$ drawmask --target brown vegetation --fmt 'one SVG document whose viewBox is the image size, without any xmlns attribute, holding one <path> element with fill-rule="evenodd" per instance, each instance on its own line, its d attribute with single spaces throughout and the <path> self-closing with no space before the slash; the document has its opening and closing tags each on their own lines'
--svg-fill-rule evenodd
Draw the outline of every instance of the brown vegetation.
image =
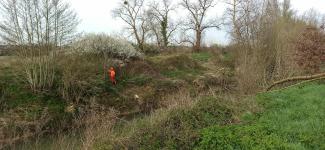
<svg viewBox="0 0 325 150">
<path fill-rule="evenodd" d="M 304 69 L 307 73 L 319 73 L 321 68 L 320 68 L 323 63 L 325 63 L 325 34 L 322 30 L 315 27 L 307 27 L 302 33 L 297 42 L 295 46 L 297 51 L 296 56 L 297 63 L 298 63 L 300 67 Z"/>
<path fill-rule="evenodd" d="M 20 144 L 28 139 L 37 140 L 44 135 L 56 133 L 60 139 L 62 134 L 77 132 L 81 134 L 79 146 L 85 149 L 173 149 L 177 148 L 190 149 L 199 141 L 201 131 L 205 128 L 216 125 L 223 126 L 242 123 L 242 115 L 256 113 L 261 109 L 249 95 L 290 82 L 325 78 L 325 73 L 305 76 L 305 73 L 319 73 L 325 60 L 324 31 L 306 20 L 295 16 L 288 0 L 281 3 L 276 0 L 227 0 L 226 23 L 231 29 L 232 42 L 227 46 L 218 46 L 204 47 L 202 43 L 204 32 L 209 28 L 220 28 L 219 20 L 207 20 L 208 11 L 216 5 L 214 0 L 184 0 L 179 4 L 190 14 L 183 25 L 185 32 L 190 31 L 195 34 L 180 40 L 192 43 L 193 47 L 182 45 L 173 45 L 172 40 L 173 34 L 181 27 L 169 16 L 176 6 L 172 5 L 169 0 L 164 0 L 162 8 L 157 1 L 147 6 L 144 0 L 127 0 L 120 4 L 114 12 L 115 16 L 120 18 L 129 26 L 128 30 L 136 42 L 135 45 L 127 41 L 113 38 L 104 34 L 92 34 L 84 36 L 72 44 L 68 44 L 75 34 L 74 30 L 79 21 L 69 6 L 59 0 L 39 1 L 22 1 L 7 0 L 1 4 L 7 14 L 6 23 L 0 22 L 0 36 L 17 46 L 17 55 L 13 58 L 19 62 L 13 67 L 11 62 L 0 62 L 0 147 L 14 148 L 15 144 Z M 111 85 L 107 75 L 107 67 L 115 67 L 117 85 Z M 192 54 L 192 47 L 197 53 Z M 65 146 L 57 146 L 58 150 Z M 26 80 L 14 81 L 21 78 Z M 56 142 L 61 143 L 63 138 Z M 9 74 L 6 70 L 12 70 Z M 139 52 L 136 47 L 144 53 Z"/>
</svg>

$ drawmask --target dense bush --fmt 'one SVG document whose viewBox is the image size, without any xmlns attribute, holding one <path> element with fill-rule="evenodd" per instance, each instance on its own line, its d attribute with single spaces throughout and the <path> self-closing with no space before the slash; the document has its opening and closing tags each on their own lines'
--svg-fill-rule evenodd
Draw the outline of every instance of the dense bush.
<svg viewBox="0 0 325 150">
<path fill-rule="evenodd" d="M 88 34 L 81 38 L 76 42 L 74 43 L 72 47 L 74 51 L 86 53 L 101 54 L 107 54 L 108 56 L 120 58 L 137 58 L 142 57 L 142 53 L 138 52 L 131 44 L 131 43 L 125 40 L 121 39 L 116 39 L 104 34 Z"/>
<path fill-rule="evenodd" d="M 314 27 L 309 27 L 305 29 L 301 35 L 301 36 L 297 41 L 295 47 L 296 45 L 296 51 L 297 51 L 296 55 L 296 59 L 298 63 L 306 72 L 311 73 L 316 73 L 320 71 L 321 64 L 322 65 L 325 61 L 325 33 L 322 31 Z"/>
<path fill-rule="evenodd" d="M 105 82 L 105 77 L 106 73 L 103 69 L 102 61 L 104 60 L 97 57 L 80 55 L 68 55 L 60 58 L 63 58 L 57 63 L 61 66 L 58 71 L 60 75 L 57 81 L 59 86 L 58 90 L 63 99 L 70 102 L 78 103 L 88 99 L 93 96 L 97 96 L 104 92 L 106 83 Z"/>
<path fill-rule="evenodd" d="M 161 50 L 158 46 L 151 44 L 145 44 L 143 50 L 141 51 L 147 55 L 156 55 L 160 53 L 161 51 Z"/>
</svg>

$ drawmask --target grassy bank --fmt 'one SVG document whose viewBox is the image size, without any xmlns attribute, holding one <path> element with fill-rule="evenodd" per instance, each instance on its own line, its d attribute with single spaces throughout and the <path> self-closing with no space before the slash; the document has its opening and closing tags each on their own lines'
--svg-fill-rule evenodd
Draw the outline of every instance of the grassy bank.
<svg viewBox="0 0 325 150">
<path fill-rule="evenodd" d="M 263 112 L 255 115 L 251 114 L 244 114 L 242 118 L 246 123 L 236 125 L 224 126 L 218 126 L 218 125 L 202 130 L 202 138 L 197 148 L 200 149 L 277 149 L 325 149 L 325 117 L 325 86 L 324 82 L 317 82 L 293 87 L 288 89 L 261 94 L 257 95 L 257 100 L 264 108 Z"/>
</svg>

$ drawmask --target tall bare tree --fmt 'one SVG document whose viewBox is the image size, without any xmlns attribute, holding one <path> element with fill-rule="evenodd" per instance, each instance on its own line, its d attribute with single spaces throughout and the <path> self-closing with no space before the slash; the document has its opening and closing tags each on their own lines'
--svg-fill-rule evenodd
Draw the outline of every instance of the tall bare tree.
<svg viewBox="0 0 325 150">
<path fill-rule="evenodd" d="M 243 0 L 226 0 L 225 2 L 227 6 L 227 8 L 225 12 L 226 21 L 225 21 L 228 26 L 230 26 L 231 31 L 230 32 L 233 38 L 236 42 L 241 41 L 241 35 L 240 31 L 241 23 L 240 19 L 241 19 L 240 15 L 241 9 L 240 7 L 243 2 Z"/>
<path fill-rule="evenodd" d="M 221 24 L 216 20 L 206 20 L 207 14 L 209 9 L 214 7 L 216 4 L 215 5 L 215 0 L 182 0 L 181 4 L 180 5 L 189 11 L 190 17 L 185 24 L 186 28 L 185 30 L 191 30 L 195 32 L 195 40 L 193 43 L 195 52 L 196 51 L 200 51 L 201 47 L 202 37 L 203 32 L 207 29 L 211 28 L 215 28 L 219 29 Z"/>
<path fill-rule="evenodd" d="M 41 90 L 52 87 L 54 80 L 55 72 L 54 67 L 55 69 L 55 49 L 69 42 L 74 37 L 79 20 L 76 13 L 72 10 L 67 2 L 63 0 L 0 0 L 0 8 L 3 19 L 0 23 L 0 37 L 9 44 L 17 46 L 18 50 L 18 56 L 20 56 L 21 65 L 24 71 L 26 79 L 30 85 L 31 89 L 35 90 Z"/>
<path fill-rule="evenodd" d="M 22 44 L 27 45 L 35 44 L 50 45 L 59 46 L 70 41 L 75 34 L 77 25 L 79 24 L 79 20 L 76 13 L 71 9 L 70 10 L 70 5 L 63 0 L 0 0 L 1 4 L 0 6 L 4 21 L 0 22 L 0 36 L 6 41 L 10 44 L 14 44 L 17 45 Z"/>
<path fill-rule="evenodd" d="M 154 2 L 149 5 L 148 15 L 148 19 L 150 23 L 151 29 L 155 36 L 159 47 L 160 46 L 161 46 L 165 48 L 169 45 L 170 41 L 170 39 L 175 32 L 179 24 L 177 22 L 176 24 L 171 20 L 170 13 L 176 9 L 176 7 L 172 4 L 170 0 L 163 0 L 161 1 L 152 1 Z"/>
<path fill-rule="evenodd" d="M 144 50 L 144 46 L 146 42 L 146 37 L 148 33 L 149 29 L 148 27 L 148 23 L 145 17 L 144 5 L 145 0 L 125 0 L 124 2 L 119 4 L 119 5 L 113 12 L 114 17 L 120 18 L 121 19 L 128 25 L 127 29 L 130 30 L 136 41 L 139 48 L 139 49 Z"/>
</svg>

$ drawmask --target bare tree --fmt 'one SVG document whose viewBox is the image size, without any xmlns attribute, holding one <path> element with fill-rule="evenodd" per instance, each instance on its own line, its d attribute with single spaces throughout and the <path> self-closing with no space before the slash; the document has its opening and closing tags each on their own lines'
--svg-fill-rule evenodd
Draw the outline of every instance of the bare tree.
<svg viewBox="0 0 325 150">
<path fill-rule="evenodd" d="M 62 0 L 1 0 L 1 10 L 4 20 L 0 24 L 0 36 L 6 41 L 10 44 L 18 45 L 20 44 L 29 45 L 33 44 L 42 45 L 50 45 L 59 46 L 68 42 L 72 39 L 75 34 L 75 30 L 79 22 L 77 15 L 74 11 L 70 9 L 70 5 Z"/>
<path fill-rule="evenodd" d="M 120 18 L 121 19 L 128 25 L 127 29 L 131 31 L 132 35 L 134 35 L 136 41 L 139 48 L 139 49 L 144 50 L 144 45 L 146 42 L 146 37 L 148 33 L 149 30 L 147 21 L 144 14 L 145 14 L 144 7 L 144 1 L 146 0 L 126 0 L 117 7 L 113 12 L 114 17 Z"/>
<path fill-rule="evenodd" d="M 230 33 L 236 42 L 241 41 L 242 38 L 241 37 L 240 28 L 241 24 L 240 17 L 241 19 L 240 14 L 241 10 L 240 7 L 243 2 L 243 0 L 226 0 L 225 2 L 228 7 L 227 8 L 225 12 L 226 21 L 225 21 L 228 26 L 230 26 L 231 31 Z"/>
<path fill-rule="evenodd" d="M 21 58 L 21 65 L 24 71 L 26 79 L 30 85 L 31 89 L 36 90 L 40 90 L 52 87 L 54 79 L 55 71 L 54 72 L 55 65 L 54 50 L 58 47 L 70 42 L 73 38 L 76 32 L 76 28 L 79 22 L 77 15 L 74 11 L 70 9 L 70 5 L 63 0 L 0 0 L 0 7 L 3 20 L 0 24 L 0 37 L 9 44 L 17 46 L 18 50 L 18 54 Z"/>
<path fill-rule="evenodd" d="M 148 21 L 150 22 L 150 26 L 151 30 L 156 38 L 158 46 L 161 46 L 165 48 L 169 45 L 170 41 L 170 39 L 175 32 L 179 24 L 178 23 L 174 24 L 171 20 L 170 15 L 170 13 L 176 9 L 177 8 L 173 5 L 172 5 L 170 0 L 164 0 L 160 1 L 155 1 L 149 5 L 148 16 Z"/>
<path fill-rule="evenodd" d="M 186 29 L 184 30 L 191 30 L 195 32 L 195 42 L 191 42 L 194 44 L 194 50 L 199 52 L 201 48 L 202 34 L 206 29 L 211 28 L 215 28 L 219 29 L 221 24 L 219 23 L 215 20 L 206 20 L 207 13 L 209 9 L 214 7 L 216 5 L 214 0 L 195 0 L 194 2 L 191 0 L 182 0 L 181 4 L 180 5 L 189 11 L 190 17 L 186 23 L 185 22 Z"/>
</svg>

